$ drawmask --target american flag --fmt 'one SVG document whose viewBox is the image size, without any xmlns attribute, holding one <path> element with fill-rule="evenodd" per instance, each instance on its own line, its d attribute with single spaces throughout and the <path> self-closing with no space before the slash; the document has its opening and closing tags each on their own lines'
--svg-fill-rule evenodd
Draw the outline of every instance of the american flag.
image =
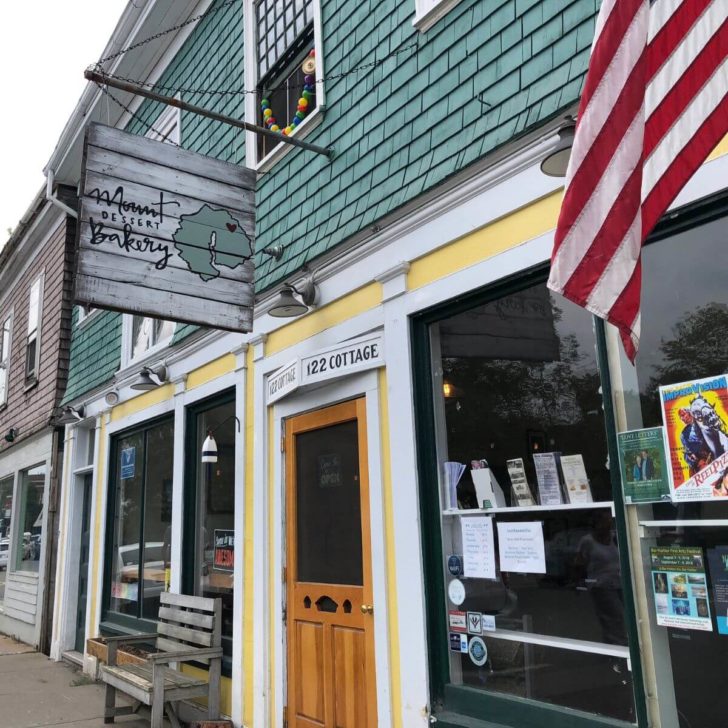
<svg viewBox="0 0 728 728">
<path fill-rule="evenodd" d="M 728 0 L 604 0 L 597 21 L 589 68 L 580 104 L 575 139 L 567 172 L 565 193 L 555 236 L 548 287 L 618 327 L 628 356 L 634 362 L 640 335 L 641 244 L 676 196 L 728 130 Z"/>
</svg>

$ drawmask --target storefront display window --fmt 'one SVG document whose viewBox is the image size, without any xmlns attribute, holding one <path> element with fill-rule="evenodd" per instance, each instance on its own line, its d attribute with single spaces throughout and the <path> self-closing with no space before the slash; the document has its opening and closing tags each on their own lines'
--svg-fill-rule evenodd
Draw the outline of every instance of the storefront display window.
<svg viewBox="0 0 728 728">
<path fill-rule="evenodd" d="M 46 465 L 40 465 L 21 472 L 20 477 L 18 520 L 19 527 L 15 532 L 15 568 L 20 571 L 27 571 L 38 572 L 40 565 L 40 557 L 43 535 L 43 505 L 46 475 Z"/>
<path fill-rule="evenodd" d="M 190 410 L 190 431 L 195 443 L 188 448 L 188 471 L 195 476 L 188 483 L 188 503 L 195 505 L 189 510 L 184 549 L 191 558 L 184 559 L 192 568 L 184 567 L 183 578 L 186 593 L 222 599 L 222 624 L 223 646 L 226 656 L 231 656 L 233 624 L 233 578 L 235 555 L 234 508 L 235 502 L 235 442 L 237 425 L 233 395 L 227 395 Z M 214 457 L 206 457 L 207 462 L 202 462 L 201 454 L 207 437 L 213 438 L 217 452 L 216 462 L 210 462 Z"/>
<path fill-rule="evenodd" d="M 10 538 L 14 479 L 12 476 L 0 480 L 0 603 L 4 599 L 6 575 L 10 553 Z"/>
<path fill-rule="evenodd" d="M 665 466 L 673 487 L 721 458 L 728 442 L 728 414 L 723 380 L 728 372 L 728 291 L 723 280 L 723 267 L 714 263 L 725 259 L 726 217 L 675 232 L 663 225 L 663 235 L 643 249 L 642 338 L 635 368 L 625 360 L 616 342 L 611 340 L 613 392 L 619 429 L 626 431 L 667 426 L 674 431 L 666 439 Z M 661 724 L 690 728 L 722 728 L 728 707 L 723 676 L 728 669 L 726 650 L 728 640 L 728 498 L 724 499 L 723 468 L 707 480 L 707 500 L 672 502 L 668 500 L 627 506 L 640 538 L 633 548 L 641 550 L 646 611 L 649 615 Z M 660 398 L 659 387 L 687 383 Z M 700 209 L 683 214 L 681 219 L 695 217 L 706 212 Z M 622 476 L 626 489 L 633 475 L 625 470 Z"/>
<path fill-rule="evenodd" d="M 109 536 L 109 575 L 107 604 L 109 612 L 133 618 L 156 620 L 159 606 L 159 595 L 168 586 L 170 559 L 174 425 L 171 419 L 116 437 L 113 442 L 112 455 Z"/>
<path fill-rule="evenodd" d="M 473 687 L 484 694 L 509 696 L 634 723 L 636 717 L 623 588 L 601 388 L 592 316 L 554 293 L 540 281 L 468 306 L 464 304 L 431 319 L 428 327 L 436 458 L 441 549 L 439 555 L 444 607 L 435 634 L 447 644 L 447 685 Z"/>
</svg>

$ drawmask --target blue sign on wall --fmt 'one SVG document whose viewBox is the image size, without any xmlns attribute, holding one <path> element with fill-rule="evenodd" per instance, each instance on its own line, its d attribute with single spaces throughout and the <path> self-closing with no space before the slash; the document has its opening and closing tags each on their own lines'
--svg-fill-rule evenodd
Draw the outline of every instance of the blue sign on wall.
<svg viewBox="0 0 728 728">
<path fill-rule="evenodd" d="M 133 478 L 135 475 L 135 455 L 136 447 L 129 447 L 121 450 L 121 480 Z"/>
</svg>

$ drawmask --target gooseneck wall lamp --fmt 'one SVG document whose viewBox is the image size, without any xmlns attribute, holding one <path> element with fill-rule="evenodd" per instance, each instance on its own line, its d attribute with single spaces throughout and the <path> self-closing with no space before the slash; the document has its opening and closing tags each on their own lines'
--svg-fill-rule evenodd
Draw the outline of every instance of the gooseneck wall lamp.
<svg viewBox="0 0 728 728">
<path fill-rule="evenodd" d="M 12 426 L 4 436 L 5 441 L 11 443 L 15 440 L 19 433 L 19 429 Z"/>
<path fill-rule="evenodd" d="M 161 365 L 155 368 L 147 367 L 143 367 L 135 381 L 130 386 L 131 389 L 142 391 L 152 390 L 166 382 L 168 378 L 167 366 Z"/>
<path fill-rule="evenodd" d="M 275 303 L 268 312 L 271 316 L 281 318 L 293 317 L 301 315 L 307 312 L 309 308 L 317 303 L 318 292 L 313 280 L 313 276 L 311 276 L 302 283 L 300 290 L 290 283 L 283 286 Z M 300 300 L 295 297 L 298 296 Z"/>
<path fill-rule="evenodd" d="M 60 415 L 56 419 L 56 424 L 59 425 L 74 424 L 84 419 L 85 415 L 85 408 L 82 406 L 75 408 L 71 406 L 65 406 L 62 410 Z"/>
<path fill-rule="evenodd" d="M 542 172 L 548 176 L 557 177 L 565 177 L 566 175 L 574 139 L 576 126 L 574 120 L 569 118 L 568 122 L 558 129 L 558 140 L 554 148 L 542 161 L 540 167 Z"/>
</svg>

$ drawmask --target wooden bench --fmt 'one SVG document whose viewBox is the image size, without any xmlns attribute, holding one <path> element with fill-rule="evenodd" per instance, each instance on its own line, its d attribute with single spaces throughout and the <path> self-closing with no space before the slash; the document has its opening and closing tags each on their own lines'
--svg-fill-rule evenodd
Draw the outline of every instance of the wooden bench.
<svg viewBox="0 0 728 728">
<path fill-rule="evenodd" d="M 208 717 L 213 720 L 219 718 L 221 662 L 222 655 L 221 638 L 221 600 L 163 592 L 160 596 L 158 633 L 106 638 L 108 645 L 108 661 L 101 669 L 100 676 L 106 687 L 104 723 L 113 723 L 116 716 L 136 713 L 142 703 L 151 707 L 151 728 L 162 728 L 165 710 L 174 728 L 181 728 L 174 702 L 191 698 L 208 696 Z M 120 643 L 135 643 L 155 643 L 157 652 L 148 655 L 144 665 L 117 665 L 117 648 Z M 192 662 L 209 663 L 208 681 L 178 671 L 169 664 Z M 133 705 L 116 706 L 116 690 L 129 696 L 135 701 Z"/>
</svg>

